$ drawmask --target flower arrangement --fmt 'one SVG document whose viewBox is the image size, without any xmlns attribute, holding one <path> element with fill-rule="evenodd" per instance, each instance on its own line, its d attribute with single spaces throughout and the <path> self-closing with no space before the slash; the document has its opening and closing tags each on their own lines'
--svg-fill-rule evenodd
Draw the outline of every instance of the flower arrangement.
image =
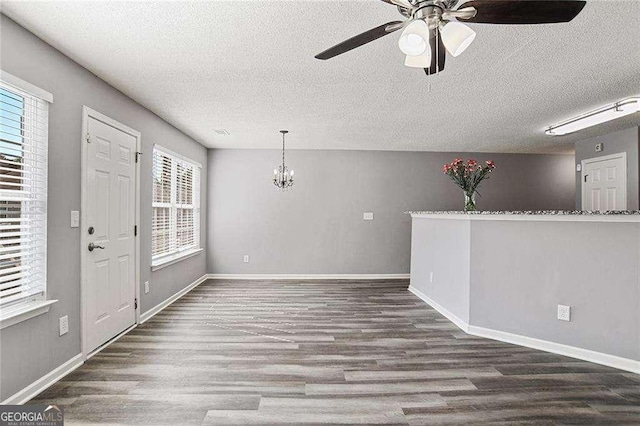
<svg viewBox="0 0 640 426">
<path fill-rule="evenodd" d="M 465 195 L 465 211 L 476 211 L 475 196 L 478 188 L 482 181 L 489 178 L 490 173 L 495 169 L 495 164 L 492 160 L 486 161 L 484 165 L 479 164 L 476 160 L 470 159 L 465 162 L 462 158 L 457 158 L 452 163 L 443 165 L 443 173 L 450 177 L 458 187 L 462 189 Z"/>
</svg>

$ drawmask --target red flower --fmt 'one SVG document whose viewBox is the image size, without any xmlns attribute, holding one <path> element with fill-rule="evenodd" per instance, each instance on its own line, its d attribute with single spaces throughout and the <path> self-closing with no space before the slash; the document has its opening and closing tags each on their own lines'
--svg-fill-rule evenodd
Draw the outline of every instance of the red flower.
<svg viewBox="0 0 640 426">
<path fill-rule="evenodd" d="M 472 159 L 470 159 L 467 161 L 467 165 L 472 168 L 476 166 L 478 164 L 476 160 Z"/>
<path fill-rule="evenodd" d="M 495 168 L 495 164 L 493 160 L 490 160 L 486 161 L 487 168 L 488 167 L 492 169 Z"/>
<path fill-rule="evenodd" d="M 463 159 L 459 158 L 457 158 L 457 160 L 456 158 L 452 164 L 453 165 L 455 166 L 463 164 Z"/>
</svg>

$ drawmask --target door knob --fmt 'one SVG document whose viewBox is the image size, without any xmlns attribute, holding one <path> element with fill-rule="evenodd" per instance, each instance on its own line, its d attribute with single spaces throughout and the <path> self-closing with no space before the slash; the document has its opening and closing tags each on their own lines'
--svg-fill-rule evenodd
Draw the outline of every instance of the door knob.
<svg viewBox="0 0 640 426">
<path fill-rule="evenodd" d="M 88 249 L 91 253 L 94 249 L 105 249 L 105 247 L 92 243 L 89 243 L 88 248 Z"/>
</svg>

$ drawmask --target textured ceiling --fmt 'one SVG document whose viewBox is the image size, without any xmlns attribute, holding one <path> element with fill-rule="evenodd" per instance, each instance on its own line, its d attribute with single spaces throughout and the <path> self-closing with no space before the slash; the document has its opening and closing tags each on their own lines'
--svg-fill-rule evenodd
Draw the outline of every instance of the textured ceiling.
<svg viewBox="0 0 640 426">
<path fill-rule="evenodd" d="M 560 139 L 544 136 L 543 127 L 624 97 L 640 94 L 640 1 L 589 1 L 582 13 L 570 24 L 522 26 L 472 25 L 479 35 L 469 49 L 457 58 L 449 58 L 445 72 L 428 80 L 421 70 L 406 68 L 397 45 L 398 32 L 327 62 L 316 60 L 314 55 L 338 42 L 380 24 L 400 18 L 395 8 L 380 1 L 338 1 L 56 2 L 2 1 L 2 12 L 206 146 L 230 148 L 278 148 L 281 128 L 289 128 L 288 148 L 333 149 L 522 152 L 557 152 L 570 150 L 572 141 L 639 124 L 640 114 Z M 218 129 L 228 129 L 230 136 L 217 135 Z"/>
</svg>

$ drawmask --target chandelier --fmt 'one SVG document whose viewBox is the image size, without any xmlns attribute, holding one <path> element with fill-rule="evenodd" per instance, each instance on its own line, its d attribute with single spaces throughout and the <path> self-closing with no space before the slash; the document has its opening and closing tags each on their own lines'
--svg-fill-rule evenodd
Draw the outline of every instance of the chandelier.
<svg viewBox="0 0 640 426">
<path fill-rule="evenodd" d="M 281 190 L 285 190 L 292 186 L 294 182 L 293 178 L 294 172 L 293 170 L 289 171 L 289 170 L 285 163 L 285 136 L 288 132 L 288 130 L 281 130 L 280 133 L 282 133 L 282 165 L 277 168 L 279 169 L 274 169 L 274 174 L 273 181 L 274 185 L 281 189 Z"/>
</svg>

